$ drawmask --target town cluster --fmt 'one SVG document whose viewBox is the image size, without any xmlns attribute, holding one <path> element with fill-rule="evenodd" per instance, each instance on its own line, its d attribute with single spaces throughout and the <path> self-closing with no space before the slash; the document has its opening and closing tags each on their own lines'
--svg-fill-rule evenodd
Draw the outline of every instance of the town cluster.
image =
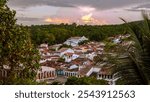
<svg viewBox="0 0 150 102">
<path fill-rule="evenodd" d="M 107 82 L 112 82 L 113 78 L 113 76 L 112 75 L 107 73 L 107 70 L 102 69 L 103 63 L 101 66 L 97 66 L 94 61 L 94 58 L 98 55 L 99 55 L 103 54 L 104 50 L 105 44 L 101 42 L 91 42 L 93 41 L 88 42 L 88 38 L 84 37 L 72 37 L 68 39 L 62 44 L 58 44 L 50 46 L 47 45 L 49 44 L 41 44 L 38 49 L 40 53 L 41 57 L 40 63 L 41 67 L 39 71 L 38 70 L 37 78 L 36 78 L 38 82 L 45 81 L 51 81 L 57 79 L 58 77 L 65 78 L 63 79 L 73 76 L 78 77 L 82 77 L 86 76 L 88 77 L 93 76 L 97 78 L 98 79 L 103 79 L 109 81 Z M 79 43 L 85 42 L 87 41 L 87 43 L 79 45 L 81 44 Z"/>
<path fill-rule="evenodd" d="M 94 77 L 98 79 L 96 80 L 100 80 L 102 79 L 108 81 L 109 84 L 115 84 L 116 80 L 118 80 L 117 73 L 113 74 L 110 69 L 115 65 L 110 63 L 109 64 L 108 58 L 104 55 L 109 55 L 113 56 L 118 55 L 116 51 L 113 51 L 113 49 L 110 49 L 111 53 L 106 52 L 105 50 L 108 45 L 105 44 L 107 43 L 101 42 L 89 41 L 88 38 L 84 37 L 72 37 L 68 39 L 63 43 L 61 44 L 57 44 L 49 46 L 47 45 L 49 44 L 42 44 L 38 46 L 39 53 L 41 57 L 40 62 L 40 67 L 38 71 L 37 70 L 36 81 L 38 82 L 42 82 L 44 81 L 50 84 L 51 83 L 57 81 L 64 83 L 66 82 L 67 78 L 72 76 L 80 78 L 81 77 Z M 125 39 L 131 37 L 129 36 L 131 35 L 128 34 L 124 35 L 119 35 L 114 37 L 110 37 L 106 40 L 110 40 L 107 42 L 110 43 L 110 42 L 114 44 L 118 47 L 119 47 L 120 44 L 122 47 L 126 47 L 132 44 L 134 44 L 134 42 L 126 40 Z M 7 65 L 3 65 L 3 69 L 0 70 L 0 79 L 3 78 L 7 77 L 11 68 Z M 97 62 L 95 61 L 97 57 L 99 57 L 104 61 L 99 61 Z M 123 58 L 127 56 L 126 53 L 125 53 L 118 57 Z M 120 48 L 116 48 L 119 49 L 121 49 Z"/>
</svg>

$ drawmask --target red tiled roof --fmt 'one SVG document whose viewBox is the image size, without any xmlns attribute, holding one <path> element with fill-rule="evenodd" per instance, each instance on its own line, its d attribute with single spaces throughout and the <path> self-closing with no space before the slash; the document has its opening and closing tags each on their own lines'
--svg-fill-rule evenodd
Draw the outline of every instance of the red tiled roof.
<svg viewBox="0 0 150 102">
<path fill-rule="evenodd" d="M 59 52 L 63 52 L 67 50 L 69 48 L 63 48 L 59 49 Z"/>
<path fill-rule="evenodd" d="M 91 69 L 90 65 L 89 67 L 83 68 L 80 69 L 79 74 L 80 75 L 86 75 L 89 71 Z"/>
<path fill-rule="evenodd" d="M 63 54 L 66 55 L 70 56 L 74 54 L 75 53 L 68 53 L 70 52 Z"/>
<path fill-rule="evenodd" d="M 111 73 L 111 69 L 106 67 L 107 68 L 102 68 L 99 73 L 102 74 L 110 75 Z"/>
</svg>

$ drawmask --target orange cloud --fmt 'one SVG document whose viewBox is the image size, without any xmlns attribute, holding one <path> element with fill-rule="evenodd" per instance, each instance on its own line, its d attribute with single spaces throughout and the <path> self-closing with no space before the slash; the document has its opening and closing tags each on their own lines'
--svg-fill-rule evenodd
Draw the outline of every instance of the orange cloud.
<svg viewBox="0 0 150 102">
<path fill-rule="evenodd" d="M 76 22 L 77 24 L 83 24 L 96 25 L 103 25 L 108 23 L 104 20 L 100 19 L 98 19 L 94 18 L 92 13 L 89 13 L 89 14 L 82 16 L 80 20 L 79 18 Z M 58 18 L 46 18 L 44 21 L 44 22 L 49 23 L 58 24 L 62 23 L 66 23 L 70 24 L 76 21 L 71 20 L 73 19 Z"/>
<path fill-rule="evenodd" d="M 93 17 L 92 18 L 93 14 L 91 13 L 88 14 L 83 16 L 82 15 L 81 20 L 82 22 L 88 24 L 86 23 L 90 24 L 94 24 L 99 25 L 107 24 L 107 22 L 103 20 L 99 20 Z"/>
<path fill-rule="evenodd" d="M 93 24 L 100 25 L 104 25 L 108 24 L 105 20 L 101 20 L 95 19 L 93 20 Z"/>
<path fill-rule="evenodd" d="M 64 23 L 70 23 L 70 20 L 69 19 L 57 18 L 46 18 L 44 21 L 48 23 L 57 23 L 55 24 Z"/>
<path fill-rule="evenodd" d="M 47 22 L 52 22 L 52 19 L 50 18 L 48 18 L 43 21 Z"/>
<path fill-rule="evenodd" d="M 84 23 L 88 23 L 92 21 L 93 20 L 92 15 L 92 13 L 87 14 L 89 15 L 85 15 L 81 17 L 81 19 Z"/>
</svg>

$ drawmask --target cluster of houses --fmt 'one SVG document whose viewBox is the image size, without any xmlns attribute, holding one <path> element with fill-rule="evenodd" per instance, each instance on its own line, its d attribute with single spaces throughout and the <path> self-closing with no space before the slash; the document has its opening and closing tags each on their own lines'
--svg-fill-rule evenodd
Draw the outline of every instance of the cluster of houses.
<svg viewBox="0 0 150 102">
<path fill-rule="evenodd" d="M 110 84 L 115 84 L 115 81 L 119 78 L 115 77 L 118 75 L 116 74 L 112 74 L 110 70 L 110 65 L 106 62 L 98 64 L 95 64 L 95 57 L 100 55 L 104 55 L 105 53 L 104 49 L 106 45 L 102 42 L 96 42 L 88 41 L 88 38 L 84 37 L 72 37 L 68 39 L 62 44 L 57 44 L 50 46 L 47 45 L 49 44 L 41 44 L 38 48 L 41 58 L 39 64 L 40 62 L 40 68 L 37 72 L 36 81 L 39 82 L 58 79 L 57 78 L 59 77 L 66 78 L 73 76 L 78 77 L 82 77 L 86 76 L 88 77 L 93 76 L 97 78 L 98 80 L 101 79 L 107 80 L 109 83 Z M 122 39 L 125 39 L 131 36 L 127 34 L 128 35 L 121 36 L 123 35 L 119 35 L 115 37 L 113 37 L 107 38 L 111 41 L 116 44 L 120 44 L 125 47 L 130 45 L 134 43 L 131 41 L 123 41 L 122 43 Z M 0 70 L 0 79 L 6 77 L 10 69 L 7 65 L 5 65 L 4 64 L 3 69 Z M 80 43 L 84 42 L 87 41 L 89 42 L 84 43 L 80 45 Z"/>
<path fill-rule="evenodd" d="M 101 42 L 88 42 L 84 44 L 80 45 L 78 44 L 84 41 L 88 40 L 89 39 L 83 36 L 84 37 L 72 37 L 67 40 L 62 44 L 58 44 L 50 46 L 47 45 L 49 44 L 41 44 L 38 49 L 40 49 L 39 50 L 41 57 L 40 63 L 41 67 L 37 74 L 37 82 L 39 82 L 47 80 L 53 80 L 57 78 L 58 76 L 61 77 L 61 76 L 67 78 L 73 76 L 77 77 L 81 77 L 88 76 L 86 77 L 94 76 L 98 79 L 103 79 L 109 81 L 113 81 L 113 75 L 106 73 L 106 71 L 101 67 L 103 66 L 97 66 L 94 62 L 94 60 L 95 56 L 103 54 L 104 50 L 105 44 Z M 69 47 L 61 47 L 64 45 L 69 45 Z"/>
</svg>

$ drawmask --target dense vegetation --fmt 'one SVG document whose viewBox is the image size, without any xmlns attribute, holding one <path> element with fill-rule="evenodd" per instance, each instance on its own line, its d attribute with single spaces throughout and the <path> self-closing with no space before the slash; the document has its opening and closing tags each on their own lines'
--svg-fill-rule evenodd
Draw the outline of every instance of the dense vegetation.
<svg viewBox="0 0 150 102">
<path fill-rule="evenodd" d="M 7 74 L 7 77 L 3 78 L 0 80 L 0 84 L 33 84 L 35 80 L 36 71 L 35 71 L 38 67 L 39 57 L 38 59 L 38 54 L 36 50 L 31 42 L 31 39 L 29 31 L 22 26 L 18 26 L 16 23 L 16 21 L 15 16 L 16 12 L 9 9 L 9 8 L 6 4 L 7 1 L 5 0 L 1 0 L 0 3 L 0 70 L 9 70 Z"/>
<path fill-rule="evenodd" d="M 64 84 L 69 85 L 108 85 L 108 82 L 104 80 L 98 80 L 94 77 L 83 77 L 79 78 L 75 77 L 71 77 L 69 78 L 68 78 L 66 83 Z"/>
<path fill-rule="evenodd" d="M 32 35 L 31 35 L 33 43 L 37 45 L 41 44 L 46 42 L 50 44 L 62 43 L 63 42 L 68 38 L 74 36 L 84 36 L 88 38 L 90 39 L 88 40 L 101 41 L 110 36 L 115 36 L 113 35 L 121 34 L 125 33 L 126 30 L 125 29 L 124 24 L 118 25 L 105 25 L 101 26 L 95 25 L 96 26 L 86 25 L 77 25 L 74 23 L 70 25 L 66 24 L 54 25 L 53 24 L 47 25 L 33 25 L 29 27 L 30 31 Z"/>
<path fill-rule="evenodd" d="M 118 84 L 126 85 L 124 84 L 130 85 L 131 83 L 131 85 L 135 84 L 135 85 L 139 84 L 144 85 L 150 84 L 150 63 L 149 65 L 150 59 L 150 22 L 148 14 L 145 12 L 143 12 L 143 15 L 144 21 L 141 22 L 141 25 L 138 24 L 140 23 L 133 23 L 129 24 L 129 23 L 126 24 L 129 32 L 131 35 L 131 40 L 135 43 L 133 44 L 129 45 L 127 49 L 123 49 L 122 52 L 127 53 L 128 56 L 123 58 L 119 58 L 118 61 L 119 59 L 117 66 L 115 70 L 116 70 L 115 72 L 117 73 L 118 77 L 122 77 L 117 81 L 117 85 Z"/>
</svg>

